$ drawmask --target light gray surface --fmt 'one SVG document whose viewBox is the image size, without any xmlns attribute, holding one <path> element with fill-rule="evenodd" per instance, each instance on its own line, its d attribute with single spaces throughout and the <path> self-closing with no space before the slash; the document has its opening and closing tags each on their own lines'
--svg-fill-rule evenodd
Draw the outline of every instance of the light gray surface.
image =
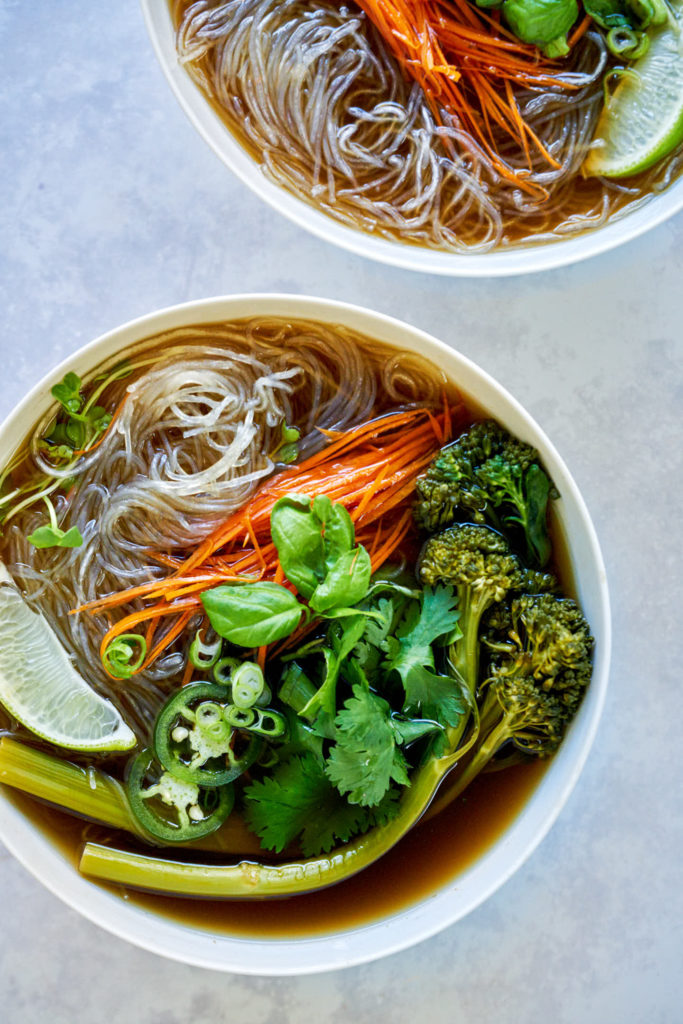
<svg viewBox="0 0 683 1024">
<path fill-rule="evenodd" d="M 606 712 L 588 765 L 559 822 L 530 860 L 504 888 L 463 922 L 412 950 L 366 967 L 299 980 L 242 979 L 179 966 L 132 948 L 81 919 L 47 892 L 0 847 L 0 1016 L 5 1024 L 82 1024 L 103 1019 L 112 1024 L 209 1024 L 312 1020 L 327 1024 L 488 1022 L 666 1024 L 682 1021 L 680 699 L 681 315 L 683 311 L 683 217 L 613 254 L 574 268 L 527 279 L 472 283 L 411 275 L 359 260 L 310 237 L 264 206 L 232 178 L 188 125 L 160 76 L 134 0 L 114 4 L 0 0 L 1 96 L 0 307 L 2 311 L 0 417 L 51 366 L 80 344 L 133 316 L 186 299 L 242 291 L 292 291 L 348 300 L 396 315 L 441 337 L 488 369 L 528 407 L 564 455 L 591 509 L 606 559 L 612 594 L 616 645 Z"/>
</svg>

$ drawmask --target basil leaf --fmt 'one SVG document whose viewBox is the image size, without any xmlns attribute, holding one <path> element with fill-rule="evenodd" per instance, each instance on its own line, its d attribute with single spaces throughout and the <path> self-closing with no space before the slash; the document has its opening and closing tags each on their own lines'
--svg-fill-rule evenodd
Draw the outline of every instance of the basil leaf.
<svg viewBox="0 0 683 1024">
<path fill-rule="evenodd" d="M 380 611 L 356 606 L 352 607 L 338 607 L 336 606 L 326 611 L 319 613 L 321 617 L 329 620 L 340 619 L 351 617 L 356 617 L 360 615 L 368 619 L 374 619 L 382 623 L 384 622 L 384 617 Z"/>
<path fill-rule="evenodd" d="M 266 645 L 289 635 L 299 624 L 304 608 L 290 591 L 275 583 L 261 581 L 242 585 L 221 585 L 202 594 L 201 599 L 212 626 L 217 634 L 230 642 L 243 647 L 258 647 Z"/>
<path fill-rule="evenodd" d="M 543 566 L 548 562 L 551 552 L 551 543 L 548 535 L 547 524 L 547 508 L 551 487 L 550 480 L 540 466 L 534 463 L 528 469 L 525 476 L 525 485 L 527 504 L 527 517 L 526 530 L 527 540 L 530 550 L 537 560 L 539 565 Z"/>
<path fill-rule="evenodd" d="M 323 612 L 336 606 L 347 606 L 355 604 L 364 598 L 369 586 L 371 574 L 371 562 L 369 554 L 362 545 L 341 555 L 334 563 L 324 580 L 316 589 L 308 601 L 315 612 Z"/>
<path fill-rule="evenodd" d="M 311 501 L 307 496 L 292 494 L 275 502 L 271 515 L 271 535 L 278 552 L 279 559 L 286 577 L 305 599 L 309 599 L 325 575 L 323 540 L 319 520 L 311 512 Z"/>
<path fill-rule="evenodd" d="M 355 530 L 353 522 L 347 510 L 340 504 L 332 504 L 329 498 L 322 496 L 314 499 L 313 510 L 320 520 L 323 532 L 325 567 L 329 573 L 341 555 L 349 552 L 353 549 L 355 542 Z"/>
<path fill-rule="evenodd" d="M 569 51 L 567 34 L 579 15 L 579 9 L 576 0 L 505 0 L 503 7 L 503 18 L 514 34 L 522 41 L 536 45 L 543 49 L 546 56 L 554 58 L 566 55 Z"/>
<path fill-rule="evenodd" d="M 365 597 L 370 583 L 371 565 L 368 552 L 361 546 L 354 548 L 355 534 L 353 522 L 349 514 L 341 504 L 333 504 L 329 498 L 323 495 L 311 499 L 304 495 L 293 494 L 279 500 L 275 505 L 271 514 L 271 533 L 286 577 L 317 613 L 322 613 L 338 606 L 344 608 L 355 604 Z"/>
</svg>

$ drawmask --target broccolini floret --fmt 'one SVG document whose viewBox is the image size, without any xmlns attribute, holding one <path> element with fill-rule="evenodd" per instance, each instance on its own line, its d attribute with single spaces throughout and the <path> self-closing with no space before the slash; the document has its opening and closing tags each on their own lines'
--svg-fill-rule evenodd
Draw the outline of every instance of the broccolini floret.
<svg viewBox="0 0 683 1024">
<path fill-rule="evenodd" d="M 511 551 L 506 539 L 489 527 L 470 524 L 456 524 L 430 539 L 425 546 L 419 565 L 419 574 L 424 583 L 434 585 L 441 583 L 453 586 L 456 591 L 460 616 L 458 623 L 462 636 L 453 643 L 450 649 L 450 667 L 457 673 L 469 694 L 474 695 L 478 681 L 480 638 L 480 627 L 483 616 L 492 605 L 505 599 L 509 592 L 521 590 L 524 584 L 526 572 L 521 562 Z"/>
<path fill-rule="evenodd" d="M 498 633 L 506 622 L 502 609 L 495 623 L 497 638 L 485 640 L 492 655 L 489 675 L 481 685 L 478 696 L 479 724 L 470 757 L 463 769 L 455 775 L 449 798 L 462 791 L 506 744 L 511 744 L 524 754 L 545 757 L 555 751 L 580 704 L 591 677 L 591 655 L 593 643 L 587 622 L 574 601 L 549 594 L 522 595 L 511 602 L 507 619 L 507 636 Z"/>
<path fill-rule="evenodd" d="M 492 420 L 473 425 L 454 442 L 443 449 L 416 482 L 418 497 L 414 512 L 417 524 L 431 534 L 460 518 L 468 518 L 479 524 L 487 523 L 500 530 L 520 531 L 527 558 L 537 565 L 544 566 L 550 557 L 551 547 L 547 527 L 547 505 L 553 489 L 550 481 L 540 464 L 538 453 L 533 447 L 515 438 Z"/>
</svg>

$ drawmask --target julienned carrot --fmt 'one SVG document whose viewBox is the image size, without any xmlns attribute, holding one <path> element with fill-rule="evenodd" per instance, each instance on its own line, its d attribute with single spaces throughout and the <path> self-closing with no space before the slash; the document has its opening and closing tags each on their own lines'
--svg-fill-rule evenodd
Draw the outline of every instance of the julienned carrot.
<svg viewBox="0 0 683 1024">
<path fill-rule="evenodd" d="M 574 47 L 579 40 L 585 35 L 593 20 L 592 16 L 586 14 L 585 17 L 578 23 L 573 32 L 569 37 L 568 42 L 570 49 Z"/>
<path fill-rule="evenodd" d="M 460 428 L 466 424 L 463 406 L 451 408 L 444 397 L 444 407 L 438 414 L 425 409 L 412 409 L 389 415 L 340 434 L 330 435 L 330 445 L 298 465 L 293 466 L 269 479 L 244 506 L 217 528 L 185 561 L 160 553 L 153 558 L 173 571 L 163 580 L 153 580 L 103 598 L 75 610 L 98 614 L 133 603 L 143 603 L 109 627 L 102 641 L 101 654 L 115 637 L 144 625 L 148 651 L 143 668 L 149 667 L 183 632 L 194 615 L 202 611 L 201 592 L 227 581 L 266 579 L 287 585 L 270 533 L 270 514 L 277 499 L 289 493 L 324 494 L 345 506 L 354 520 L 357 542 L 367 547 L 374 572 L 382 566 L 403 542 L 413 523 L 411 512 L 404 504 L 413 492 L 416 477 L 432 459 L 435 453 L 453 434 L 453 419 Z M 157 639 L 160 623 L 173 615 L 173 619 Z M 266 661 L 266 649 L 256 652 L 259 663 Z"/>
<path fill-rule="evenodd" d="M 476 9 L 468 0 L 356 0 L 375 26 L 406 74 L 418 82 L 438 123 L 452 117 L 477 139 L 499 174 L 528 193 L 544 193 L 541 187 L 528 181 L 525 173 L 512 166 L 500 155 L 496 132 L 514 141 L 531 168 L 533 146 L 551 167 L 558 164 L 520 113 L 512 86 L 535 89 L 548 88 L 572 90 L 577 86 L 569 79 L 562 79 L 555 64 L 545 58 L 536 47 L 522 43 L 501 24 L 499 13 Z M 582 22 L 571 38 L 572 45 L 585 32 L 587 26 Z"/>
<path fill-rule="evenodd" d="M 144 670 L 158 658 L 184 630 L 190 619 L 195 613 L 194 609 L 182 613 L 164 636 L 157 643 L 147 655 L 144 662 L 141 670 Z"/>
<path fill-rule="evenodd" d="M 102 659 L 107 648 L 114 638 L 124 633 L 130 632 L 143 623 L 171 615 L 183 617 L 188 610 L 190 614 L 183 624 L 183 628 L 193 613 L 202 609 L 200 597 L 195 598 L 187 598 L 170 604 L 166 603 L 158 603 L 150 608 L 143 609 L 129 614 L 109 628 L 102 639 L 100 647 L 100 655 Z M 162 649 L 158 643 L 159 653 L 169 645 L 165 644 Z M 146 666 L 151 663 L 149 656 L 145 662 Z M 171 629 L 176 628 L 173 624 Z"/>
<path fill-rule="evenodd" d="M 258 534 L 260 529 L 269 533 L 270 512 L 277 499 L 295 491 L 326 494 L 333 500 L 343 502 L 347 508 L 357 504 L 368 482 L 373 478 L 387 459 L 401 461 L 411 466 L 411 458 L 421 450 L 433 451 L 438 446 L 426 409 L 413 409 L 378 419 L 346 433 L 332 442 L 329 446 L 300 464 L 278 474 L 265 484 L 244 507 L 234 514 L 205 540 L 176 572 L 183 575 L 194 570 L 216 551 L 237 538 L 245 535 L 245 515 Z M 352 480 L 358 485 L 358 495 L 349 487 Z M 382 444 L 382 435 L 388 435 Z M 349 500 L 350 491 L 354 496 Z"/>
</svg>

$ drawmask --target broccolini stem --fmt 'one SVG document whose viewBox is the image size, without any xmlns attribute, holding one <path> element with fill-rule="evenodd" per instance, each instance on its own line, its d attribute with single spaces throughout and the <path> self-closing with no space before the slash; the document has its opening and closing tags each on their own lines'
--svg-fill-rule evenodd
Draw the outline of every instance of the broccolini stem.
<svg viewBox="0 0 683 1024">
<path fill-rule="evenodd" d="M 477 628 L 469 628 L 474 615 L 470 588 L 458 588 L 458 600 L 460 611 L 460 624 L 463 634 L 459 641 L 450 648 L 452 665 L 461 678 L 469 694 L 473 697 L 476 689 L 478 666 L 478 656 L 479 641 Z"/>
<path fill-rule="evenodd" d="M 129 809 L 123 787 L 106 773 L 94 768 L 81 768 L 4 736 L 0 741 L 0 782 L 18 789 L 35 797 L 92 820 L 140 835 L 140 831 Z"/>
<path fill-rule="evenodd" d="M 131 887 L 188 896 L 257 898 L 291 895 L 318 890 L 352 876 L 378 859 L 396 844 L 422 816 L 439 784 L 455 761 L 451 755 L 426 763 L 414 777 L 411 787 L 405 791 L 397 817 L 328 855 L 275 865 L 267 865 L 245 861 L 232 865 L 212 865 L 188 863 L 131 853 L 108 846 L 91 843 L 85 845 L 79 867 L 84 874 Z"/>
<path fill-rule="evenodd" d="M 464 791 L 489 762 L 504 743 L 511 738 L 512 734 L 507 718 L 503 717 L 499 723 L 491 730 L 476 751 L 473 758 L 464 765 L 461 771 L 456 773 L 447 791 L 434 809 L 437 814 L 464 792 Z"/>
<path fill-rule="evenodd" d="M 490 737 L 492 731 L 496 726 L 501 713 L 499 704 L 493 693 L 489 692 L 479 712 L 475 710 L 474 714 L 475 722 L 467 742 L 460 747 L 451 746 L 451 750 L 456 748 L 459 765 L 451 775 L 448 782 L 443 786 L 427 812 L 427 817 L 431 818 L 440 813 L 460 795 L 473 779 L 477 772 L 483 769 L 493 755 L 489 754 L 483 762 L 476 761 L 481 766 L 471 774 L 468 769 L 473 762 L 460 764 L 465 756 L 479 739 L 480 736 Z M 475 761 L 479 758 L 482 748 L 475 753 Z"/>
</svg>

